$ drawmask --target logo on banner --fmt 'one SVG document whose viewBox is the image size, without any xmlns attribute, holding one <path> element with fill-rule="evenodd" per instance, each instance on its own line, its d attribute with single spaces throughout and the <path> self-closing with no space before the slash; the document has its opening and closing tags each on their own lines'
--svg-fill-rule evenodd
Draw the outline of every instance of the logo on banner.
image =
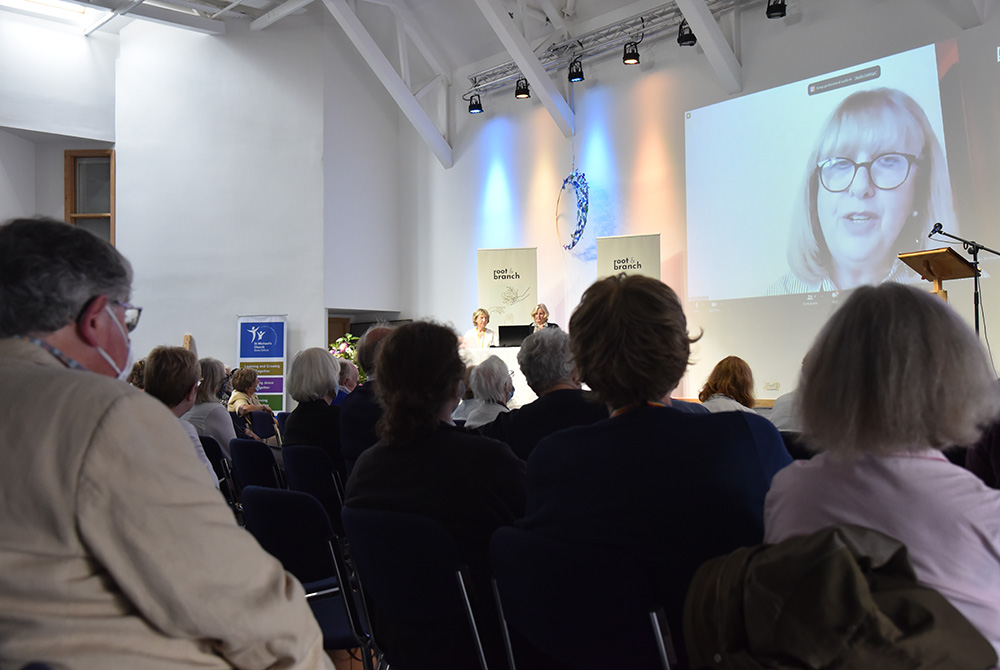
<svg viewBox="0 0 1000 670">
<path fill-rule="evenodd" d="M 494 280 L 520 279 L 520 274 L 515 270 L 509 270 L 507 267 L 502 269 L 494 269 L 494 273 L 493 276 Z"/>
<path fill-rule="evenodd" d="M 266 322 L 258 323 L 243 323 L 241 328 L 240 357 L 282 357 L 284 352 L 283 337 L 283 324 L 279 324 L 275 328 L 275 324 Z"/>
<path fill-rule="evenodd" d="M 628 257 L 624 258 L 618 258 L 613 260 L 613 268 L 615 272 L 627 270 L 637 270 L 642 269 L 642 263 L 634 257 Z"/>
</svg>

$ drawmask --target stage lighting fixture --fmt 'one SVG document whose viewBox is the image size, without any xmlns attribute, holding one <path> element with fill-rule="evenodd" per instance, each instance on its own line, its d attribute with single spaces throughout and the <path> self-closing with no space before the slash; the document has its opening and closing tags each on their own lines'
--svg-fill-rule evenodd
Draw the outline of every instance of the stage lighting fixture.
<svg viewBox="0 0 1000 670">
<path fill-rule="evenodd" d="M 570 62 L 568 72 L 568 81 L 573 83 L 585 80 L 582 64 L 579 58 L 577 58 Z"/>
<path fill-rule="evenodd" d="M 685 18 L 679 26 L 678 31 L 677 43 L 681 46 L 693 46 L 697 44 L 697 39 Z"/>
<path fill-rule="evenodd" d="M 526 78 L 522 77 L 516 81 L 515 98 L 522 99 L 530 98 L 529 84 Z"/>
<path fill-rule="evenodd" d="M 768 0 L 766 11 L 766 17 L 769 19 L 778 19 L 786 17 L 786 0 Z"/>
<path fill-rule="evenodd" d="M 481 101 L 481 98 L 479 94 L 473 94 L 469 100 L 469 108 L 468 110 L 470 114 L 479 114 L 484 112 Z"/>
<path fill-rule="evenodd" d="M 625 42 L 623 54 L 623 63 L 626 65 L 636 65 L 640 63 L 640 60 L 637 43 L 629 41 L 631 42 Z"/>
</svg>

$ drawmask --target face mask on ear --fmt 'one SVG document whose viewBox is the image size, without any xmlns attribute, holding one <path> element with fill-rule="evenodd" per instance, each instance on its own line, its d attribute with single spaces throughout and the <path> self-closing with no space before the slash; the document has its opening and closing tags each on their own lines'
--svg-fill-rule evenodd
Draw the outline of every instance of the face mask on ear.
<svg viewBox="0 0 1000 670">
<path fill-rule="evenodd" d="M 106 304 L 105 309 L 117 327 L 126 343 L 127 349 L 126 363 L 124 368 L 119 368 L 110 355 L 100 346 L 96 347 L 99 354 L 109 365 L 115 372 L 118 379 L 126 381 L 134 364 L 131 342 L 125 330 L 111 309 Z"/>
</svg>

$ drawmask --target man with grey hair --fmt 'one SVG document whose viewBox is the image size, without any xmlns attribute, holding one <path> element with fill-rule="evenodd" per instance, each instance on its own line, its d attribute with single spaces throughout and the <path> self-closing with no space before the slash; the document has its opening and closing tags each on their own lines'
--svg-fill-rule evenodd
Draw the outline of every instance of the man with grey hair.
<svg viewBox="0 0 1000 670">
<path fill-rule="evenodd" d="M 341 405 L 348 394 L 354 391 L 358 384 L 359 380 L 359 371 L 356 365 L 351 361 L 346 359 L 338 358 L 339 364 L 339 388 L 338 393 L 331 404 L 335 406 Z"/>
<path fill-rule="evenodd" d="M 140 309 L 129 304 L 132 274 L 129 262 L 112 247 L 81 228 L 51 220 L 22 218 L 0 226 L 0 400 L 5 412 L 3 447 L 6 466 L 0 473 L 5 505 L 0 541 L 0 666 L 18 667 L 39 660 L 80 670 L 115 668 L 332 668 L 301 586 L 239 526 L 191 451 L 190 442 L 173 414 L 160 401 L 114 378 L 131 369 L 129 332 L 137 325 Z"/>
<path fill-rule="evenodd" d="M 356 361 L 366 374 L 368 380 L 347 396 L 341 406 L 340 428 L 341 452 L 349 470 L 364 450 L 378 442 L 376 426 L 383 413 L 376 397 L 376 367 L 377 359 L 383 340 L 394 329 L 390 323 L 380 321 L 371 326 L 358 341 Z"/>
<path fill-rule="evenodd" d="M 569 347 L 569 335 L 561 329 L 542 328 L 525 339 L 518 354 L 518 364 L 530 387 L 539 397 L 533 402 L 501 415 L 481 429 L 482 434 L 506 442 L 519 457 L 526 460 L 540 439 L 557 431 L 574 426 L 591 424 L 609 418 L 607 406 L 589 397 L 574 376 L 574 368 Z"/>
</svg>

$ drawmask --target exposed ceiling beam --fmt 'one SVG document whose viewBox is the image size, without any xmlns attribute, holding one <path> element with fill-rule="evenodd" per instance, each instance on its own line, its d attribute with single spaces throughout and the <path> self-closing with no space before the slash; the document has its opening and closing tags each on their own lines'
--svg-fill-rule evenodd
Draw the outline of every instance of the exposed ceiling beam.
<svg viewBox="0 0 1000 670">
<path fill-rule="evenodd" d="M 505 10 L 502 0 L 476 0 L 477 4 L 506 49 L 520 69 L 539 99 L 548 111 L 566 138 L 572 136 L 574 129 L 574 113 L 536 56 L 524 36 L 516 30 L 514 23 Z"/>
<path fill-rule="evenodd" d="M 124 5 L 101 17 L 96 21 L 84 30 L 84 36 L 88 36 L 102 27 L 118 16 L 126 14 L 140 5 L 145 0 L 134 0 Z"/>
<path fill-rule="evenodd" d="M 309 4 L 313 0 L 287 0 L 287 1 L 251 22 L 250 26 L 252 30 L 261 30 L 271 25 L 277 21 L 295 12 Z"/>
<path fill-rule="evenodd" d="M 397 43 L 397 47 L 400 64 L 399 73 L 408 90 L 412 91 L 411 84 L 409 61 L 409 53 L 407 36 L 407 32 L 401 16 L 396 12 L 395 16 Z"/>
<path fill-rule="evenodd" d="M 731 94 L 742 91 L 742 67 L 704 0 L 676 0 L 676 5 L 687 20 L 707 58 L 725 90 Z"/>
<path fill-rule="evenodd" d="M 568 32 L 567 26 L 562 14 L 555 6 L 553 0 L 540 0 L 540 4 L 545 14 L 555 29 L 560 32 Z"/>
<path fill-rule="evenodd" d="M 445 84 L 450 81 L 450 67 L 445 65 L 446 61 L 436 46 L 437 40 L 433 39 L 421 26 L 409 10 L 400 2 L 395 2 L 391 4 L 393 11 L 402 21 L 406 28 L 407 33 L 421 55 L 436 74 L 444 79 Z"/>
<path fill-rule="evenodd" d="M 133 8 L 128 12 L 127 16 L 202 33 L 216 35 L 221 35 L 226 33 L 225 23 L 220 20 L 215 20 L 191 14 L 165 9 L 147 4 L 143 4 Z M 116 3 L 109 0 L 94 0 L 88 3 L 82 3 L 104 8 L 113 11 L 117 9 Z"/>
<path fill-rule="evenodd" d="M 345 0 L 323 0 L 323 4 L 333 16 L 392 97 L 418 133 L 428 145 L 444 167 L 449 169 L 453 164 L 453 155 L 452 148 L 378 46 L 356 15 L 350 8 Z"/>
<path fill-rule="evenodd" d="M 950 0 L 950 4 L 956 16 L 956 19 L 961 28 L 965 29 L 981 25 L 985 19 L 985 0 Z"/>
</svg>

